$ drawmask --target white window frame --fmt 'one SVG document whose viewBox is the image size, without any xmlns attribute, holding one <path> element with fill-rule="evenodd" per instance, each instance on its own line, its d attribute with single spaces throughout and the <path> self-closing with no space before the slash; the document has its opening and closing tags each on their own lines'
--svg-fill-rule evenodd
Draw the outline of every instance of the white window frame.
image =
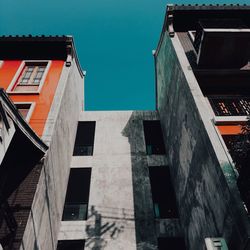
<svg viewBox="0 0 250 250">
<path fill-rule="evenodd" d="M 15 106 L 17 104 L 30 104 L 30 107 L 28 112 L 26 118 L 23 118 L 27 121 L 25 122 L 29 122 L 33 113 L 35 106 L 35 102 L 14 102 Z"/>
<path fill-rule="evenodd" d="M 51 65 L 51 60 L 23 60 L 18 69 L 6 91 L 9 94 L 38 94 L 40 93 L 43 86 L 49 70 Z M 23 91 L 19 90 L 19 91 L 12 90 L 22 71 L 26 65 L 26 63 L 47 63 L 44 73 L 40 82 L 37 90 L 35 91 Z"/>
<path fill-rule="evenodd" d="M 194 30 L 189 30 L 188 33 L 189 38 L 191 39 L 192 43 L 194 43 L 195 37 L 193 33 L 193 32 L 197 32 Z"/>
</svg>

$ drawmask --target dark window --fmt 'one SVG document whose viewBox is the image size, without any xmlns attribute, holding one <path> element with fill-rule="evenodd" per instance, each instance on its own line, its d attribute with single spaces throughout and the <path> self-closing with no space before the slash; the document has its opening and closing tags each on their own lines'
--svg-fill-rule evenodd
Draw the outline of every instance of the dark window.
<svg viewBox="0 0 250 250">
<path fill-rule="evenodd" d="M 67 190 L 62 220 L 64 221 L 81 220 L 86 220 L 87 218 L 88 204 L 89 196 L 90 182 L 91 172 L 91 168 L 71 168 L 70 173 Z"/>
<path fill-rule="evenodd" d="M 250 184 L 249 186 L 250 180 L 250 170 L 249 166 L 250 158 L 250 136 L 248 131 L 246 134 L 232 135 L 224 135 L 223 138 L 235 164 L 235 166 L 239 174 L 238 178 L 237 179 L 237 184 L 240 194 L 245 206 L 248 215 L 250 215 Z"/>
<path fill-rule="evenodd" d="M 153 167 L 149 167 L 149 175 L 150 179 L 152 196 L 154 207 L 155 217 L 158 218 L 176 218 L 178 217 L 178 213 L 176 205 L 176 200 L 174 190 L 171 181 L 170 173 L 169 172 L 169 168 L 166 166 L 155 166 Z"/>
<path fill-rule="evenodd" d="M 15 103 L 15 105 L 19 112 L 20 112 L 24 119 L 26 119 L 26 118 L 31 107 L 31 104 L 29 103 Z"/>
<path fill-rule="evenodd" d="M 161 250 L 184 250 L 186 249 L 185 244 L 183 238 L 175 237 L 167 238 L 158 238 L 158 249 Z"/>
<path fill-rule="evenodd" d="M 75 156 L 86 155 L 93 155 L 94 138 L 95 130 L 95 124 L 97 124 L 93 121 L 89 122 L 79 122 L 78 125 L 75 143 L 73 155 Z"/>
<path fill-rule="evenodd" d="M 84 250 L 85 241 L 83 240 L 60 240 L 62 241 L 58 241 L 57 250 Z"/>
<path fill-rule="evenodd" d="M 158 121 L 144 121 L 143 123 L 144 127 L 144 131 L 146 146 L 146 151 L 148 155 L 155 154 L 165 154 L 165 149 L 162 132 L 160 122 Z"/>
</svg>

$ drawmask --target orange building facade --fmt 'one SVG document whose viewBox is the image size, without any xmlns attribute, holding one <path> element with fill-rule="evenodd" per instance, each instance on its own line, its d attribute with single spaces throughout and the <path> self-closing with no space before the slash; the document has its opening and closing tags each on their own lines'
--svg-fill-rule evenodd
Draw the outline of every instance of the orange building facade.
<svg viewBox="0 0 250 250">
<path fill-rule="evenodd" d="M 14 92 L 24 72 L 25 68 L 25 61 L 15 60 L 7 60 L 2 62 L 0 69 L 0 86 L 6 90 L 13 102 L 19 104 L 23 104 L 27 103 L 31 105 L 28 108 L 32 110 L 26 112 L 30 114 L 27 120 L 32 128 L 41 138 L 45 125 L 55 93 L 60 77 L 63 67 L 65 61 L 59 60 L 55 60 L 47 61 L 47 72 L 42 72 L 42 77 L 45 77 L 43 83 L 39 83 L 35 86 L 39 86 L 42 84 L 40 91 L 36 93 L 27 91 Z M 32 63 L 36 63 L 36 60 L 30 62 L 30 66 Z"/>
</svg>

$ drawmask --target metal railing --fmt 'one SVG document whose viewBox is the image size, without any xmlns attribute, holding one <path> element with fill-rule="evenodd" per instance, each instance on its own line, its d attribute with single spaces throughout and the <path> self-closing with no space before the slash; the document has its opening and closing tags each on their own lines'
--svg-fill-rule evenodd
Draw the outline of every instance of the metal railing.
<svg viewBox="0 0 250 250">
<path fill-rule="evenodd" d="M 250 114 L 250 97 L 244 97 L 238 96 L 240 97 L 234 96 L 208 96 L 208 99 L 211 105 L 216 116 L 249 116 Z"/>
</svg>

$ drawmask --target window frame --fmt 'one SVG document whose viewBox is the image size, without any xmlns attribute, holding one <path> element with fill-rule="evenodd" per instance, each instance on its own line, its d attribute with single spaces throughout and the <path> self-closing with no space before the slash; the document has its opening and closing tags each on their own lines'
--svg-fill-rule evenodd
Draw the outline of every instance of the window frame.
<svg viewBox="0 0 250 250">
<path fill-rule="evenodd" d="M 80 167 L 76 168 L 70 168 L 69 176 L 68 178 L 66 191 L 61 221 L 64 222 L 87 221 L 88 217 L 88 212 L 90 193 L 91 184 L 92 168 L 90 167 Z M 75 189 L 76 193 L 79 189 L 79 186 L 74 186 L 73 190 L 72 187 L 73 180 L 71 180 L 72 176 L 77 176 L 72 173 L 78 170 L 82 170 L 87 172 L 84 174 L 89 174 L 89 179 L 86 178 L 85 180 L 87 184 L 84 188 L 88 188 L 84 191 L 82 191 L 82 197 L 85 191 L 86 197 L 83 197 L 87 199 L 81 199 L 86 201 L 80 201 L 82 202 L 76 201 L 72 202 L 72 196 L 71 199 L 68 199 L 68 195 Z M 68 206 L 72 206 L 71 205 L 75 206 L 79 205 L 86 205 L 86 210 L 84 214 L 83 218 L 69 218 L 67 212 Z M 83 184 L 82 189 L 79 190 L 83 190 L 84 186 Z"/>
<path fill-rule="evenodd" d="M 75 139 L 73 151 L 72 156 L 75 157 L 86 157 L 93 156 L 94 152 L 95 139 L 96 131 L 96 121 L 78 121 L 77 129 Z M 91 144 L 86 143 L 86 141 L 81 141 L 80 145 L 78 142 L 78 138 L 82 138 L 81 137 L 82 134 L 91 134 Z M 91 148 L 91 151 L 82 151 L 78 149 L 81 148 L 89 148 L 87 149 Z M 84 152 L 88 152 L 89 153 L 84 153 Z M 85 128 L 82 127 L 86 126 L 85 127 Z M 91 133 L 92 131 L 93 133 L 93 134 Z"/>
<path fill-rule="evenodd" d="M 38 94 L 40 93 L 43 86 L 49 70 L 51 65 L 51 60 L 23 60 L 20 65 L 13 78 L 9 86 L 8 87 L 6 92 L 9 94 Z M 21 90 L 16 91 L 13 88 L 21 74 L 25 66 L 27 66 L 27 64 L 32 64 L 32 63 L 36 64 L 43 63 L 47 63 L 46 67 L 40 82 L 38 85 L 38 89 L 34 91 L 19 91 Z"/>
<path fill-rule="evenodd" d="M 34 110 L 35 106 L 35 102 L 14 102 L 15 106 L 17 103 L 17 105 L 19 104 L 23 105 L 22 104 L 26 105 L 24 104 L 30 104 L 30 108 L 29 109 L 26 117 L 23 117 L 24 120 L 28 123 L 30 120 Z"/>
<path fill-rule="evenodd" d="M 188 35 L 190 39 L 192 42 L 193 44 L 195 40 L 195 34 L 192 33 L 197 31 L 193 30 L 189 30 L 188 33 Z"/>
</svg>

